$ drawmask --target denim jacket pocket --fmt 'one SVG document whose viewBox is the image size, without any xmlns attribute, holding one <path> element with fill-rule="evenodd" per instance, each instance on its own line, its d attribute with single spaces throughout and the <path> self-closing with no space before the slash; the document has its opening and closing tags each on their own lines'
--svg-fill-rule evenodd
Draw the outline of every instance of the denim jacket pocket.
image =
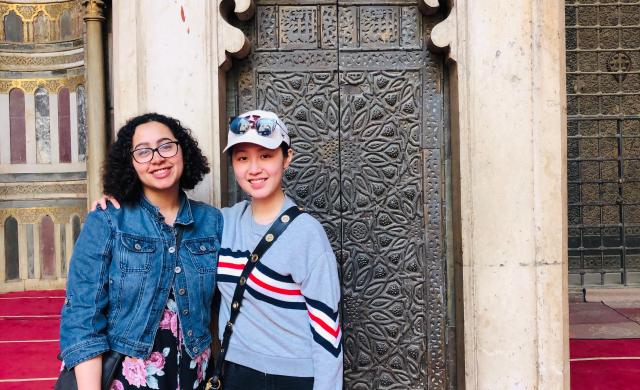
<svg viewBox="0 0 640 390">
<path fill-rule="evenodd" d="M 141 237 L 123 233 L 121 233 L 120 242 L 120 247 L 118 251 L 120 269 L 124 272 L 148 272 L 151 264 L 151 260 L 156 249 L 156 244 L 155 240 L 145 237 Z"/>
<path fill-rule="evenodd" d="M 200 273 L 215 273 L 217 269 L 217 259 L 219 244 L 217 239 L 213 237 L 198 239 L 192 239 L 184 242 L 184 244 L 188 250 L 190 258 L 196 270 Z"/>
</svg>

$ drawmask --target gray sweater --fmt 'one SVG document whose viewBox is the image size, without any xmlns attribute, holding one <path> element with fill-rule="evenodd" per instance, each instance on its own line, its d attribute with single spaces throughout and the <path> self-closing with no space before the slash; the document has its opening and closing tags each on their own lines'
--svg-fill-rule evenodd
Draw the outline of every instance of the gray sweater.
<svg viewBox="0 0 640 390">
<path fill-rule="evenodd" d="M 309 214 L 305 213 L 296 218 L 260 260 L 249 277 L 240 313 L 236 321 L 227 354 L 226 360 L 269 374 L 303 377 L 314 377 L 314 390 L 342 389 L 343 362 L 339 311 L 340 291 L 335 257 L 321 224 Z M 218 268 L 218 287 L 222 296 L 219 320 L 220 338 L 229 317 L 230 305 L 235 287 L 251 252 L 270 226 L 254 223 L 250 204 L 244 201 L 223 210 L 224 226 Z M 295 204 L 288 196 L 281 212 Z"/>
</svg>

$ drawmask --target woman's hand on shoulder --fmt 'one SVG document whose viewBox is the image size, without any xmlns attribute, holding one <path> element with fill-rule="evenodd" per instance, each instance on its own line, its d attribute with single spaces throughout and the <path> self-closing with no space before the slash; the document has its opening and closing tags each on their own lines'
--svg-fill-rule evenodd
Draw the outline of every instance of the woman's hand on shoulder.
<svg viewBox="0 0 640 390">
<path fill-rule="evenodd" d="M 91 211 L 95 211 L 98 207 L 103 210 L 107 210 L 107 202 L 110 202 L 115 208 L 119 209 L 120 207 L 120 203 L 113 196 L 107 195 L 103 195 L 102 197 L 96 200 L 92 203 Z"/>
</svg>

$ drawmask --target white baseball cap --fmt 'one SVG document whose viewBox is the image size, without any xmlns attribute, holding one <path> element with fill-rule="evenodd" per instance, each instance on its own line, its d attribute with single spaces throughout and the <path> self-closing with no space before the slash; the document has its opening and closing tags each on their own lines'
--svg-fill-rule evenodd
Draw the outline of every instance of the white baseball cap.
<svg viewBox="0 0 640 390">
<path fill-rule="evenodd" d="M 259 145 L 269 149 L 277 149 L 283 141 L 290 146 L 290 138 L 288 134 L 288 130 L 286 126 L 275 113 L 269 111 L 259 110 L 252 110 L 239 115 L 231 120 L 229 127 L 227 145 L 223 152 L 228 151 L 232 146 L 242 143 L 250 143 Z"/>
</svg>

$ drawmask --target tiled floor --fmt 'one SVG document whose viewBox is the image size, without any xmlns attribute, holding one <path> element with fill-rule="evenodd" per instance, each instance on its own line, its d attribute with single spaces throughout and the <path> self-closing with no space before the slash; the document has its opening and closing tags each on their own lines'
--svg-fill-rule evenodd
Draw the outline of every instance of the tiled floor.
<svg viewBox="0 0 640 390">
<path fill-rule="evenodd" d="M 569 318 L 570 322 L 570 338 L 585 339 L 608 339 L 631 338 L 640 338 L 640 309 L 636 308 L 613 308 L 601 302 L 599 303 L 571 303 L 569 308 L 570 310 Z"/>
<path fill-rule="evenodd" d="M 598 290 L 587 290 L 585 296 L 586 302 L 571 302 L 569 308 L 570 338 L 581 339 L 605 339 L 640 338 L 640 292 L 636 289 L 602 289 Z"/>
</svg>

